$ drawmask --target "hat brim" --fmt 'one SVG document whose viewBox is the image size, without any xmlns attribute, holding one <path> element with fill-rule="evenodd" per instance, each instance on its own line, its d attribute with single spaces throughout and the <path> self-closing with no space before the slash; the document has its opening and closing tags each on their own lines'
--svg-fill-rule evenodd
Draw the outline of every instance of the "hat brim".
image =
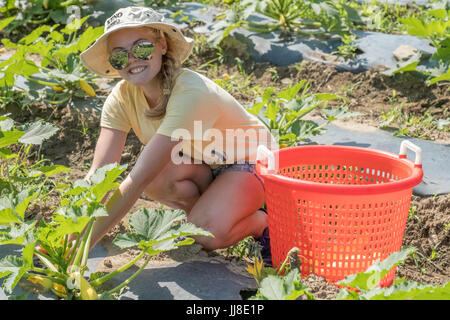
<svg viewBox="0 0 450 320">
<path fill-rule="evenodd" d="M 120 76 L 117 70 L 113 68 L 109 62 L 109 55 L 107 49 L 107 40 L 109 35 L 119 30 L 129 28 L 146 27 L 150 27 L 164 31 L 168 45 L 175 59 L 181 64 L 186 60 L 192 51 L 194 43 L 193 39 L 183 35 L 177 26 L 169 23 L 150 23 L 146 24 L 134 23 L 122 25 L 100 36 L 90 47 L 80 54 L 80 58 L 84 64 L 90 71 L 103 77 L 112 78 L 116 78 Z"/>
</svg>

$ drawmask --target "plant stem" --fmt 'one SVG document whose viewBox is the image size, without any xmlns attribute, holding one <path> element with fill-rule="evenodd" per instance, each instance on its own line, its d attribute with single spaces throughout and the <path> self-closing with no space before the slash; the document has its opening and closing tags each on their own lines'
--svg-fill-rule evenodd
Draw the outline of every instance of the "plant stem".
<svg viewBox="0 0 450 320">
<path fill-rule="evenodd" d="M 80 242 L 80 236 L 81 235 L 77 234 L 77 237 L 75 245 L 70 249 L 72 249 L 71 252 L 70 257 L 69 257 L 67 266 L 70 266 L 72 263 L 75 255 L 76 249 L 78 246 Z"/>
<path fill-rule="evenodd" d="M 109 294 L 111 294 L 118 291 L 127 285 L 146 267 L 149 262 L 151 258 L 151 256 L 149 256 L 143 265 L 131 276 L 119 285 L 116 287 L 108 291 Z"/>
<path fill-rule="evenodd" d="M 33 267 L 31 270 L 31 271 L 39 273 L 42 273 L 59 277 L 61 276 L 61 273 L 55 272 L 48 269 L 39 268 L 37 267 Z"/>
<path fill-rule="evenodd" d="M 92 235 L 93 230 L 93 226 L 95 219 L 93 218 L 91 223 L 86 231 L 87 235 L 87 237 L 84 248 L 80 266 L 84 266 L 86 265 L 89 253 Z M 80 272 L 81 274 L 81 276 L 83 276 L 84 270 L 84 268 L 81 268 Z"/>
<path fill-rule="evenodd" d="M 74 260 L 73 264 L 71 268 L 71 272 L 73 272 L 75 271 L 75 267 L 79 267 L 80 262 L 84 252 L 86 248 L 86 243 L 91 232 L 94 221 L 94 219 L 91 219 L 88 223 L 87 229 L 83 236 L 81 243 Z"/>
<path fill-rule="evenodd" d="M 118 274 L 126 270 L 130 267 L 132 266 L 144 256 L 145 252 L 143 250 L 140 254 L 128 263 L 124 265 L 112 272 L 94 280 L 89 283 L 93 286 L 99 287 L 97 286 L 99 286 L 108 280 L 112 278 Z"/>
<path fill-rule="evenodd" d="M 56 273 L 58 273 L 58 271 L 55 266 L 54 266 L 50 260 L 51 258 L 43 254 L 36 250 L 34 250 L 34 254 L 46 265 L 49 269 L 50 270 Z"/>
<path fill-rule="evenodd" d="M 67 0 L 67 1 L 60 3 L 61 8 L 62 7 L 66 7 L 74 3 L 76 1 L 72 0 Z"/>
</svg>

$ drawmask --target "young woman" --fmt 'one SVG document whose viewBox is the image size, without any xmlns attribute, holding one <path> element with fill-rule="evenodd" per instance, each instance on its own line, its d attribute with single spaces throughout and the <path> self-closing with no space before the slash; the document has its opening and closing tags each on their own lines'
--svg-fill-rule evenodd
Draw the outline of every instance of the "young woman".
<svg viewBox="0 0 450 320">
<path fill-rule="evenodd" d="M 81 54 L 81 59 L 88 69 L 104 77 L 122 77 L 106 100 L 102 112 L 100 133 L 96 147 L 92 166 L 86 179 L 98 168 L 110 163 L 119 162 L 129 130 L 133 131 L 145 146 L 132 170 L 106 204 L 109 215 L 98 219 L 94 226 L 92 247 L 115 225 L 124 217 L 143 192 L 153 199 L 170 207 L 186 210 L 188 221 L 211 232 L 215 237 L 195 237 L 206 251 L 227 247 L 248 236 L 268 238 L 267 215 L 261 208 L 264 203 L 264 186 L 254 170 L 256 145 L 263 144 L 272 149 L 276 143 L 263 124 L 255 117 L 251 115 L 230 95 L 212 81 L 197 73 L 180 66 L 192 50 L 193 40 L 184 36 L 176 26 L 163 22 L 163 16 L 150 8 L 138 7 L 127 7 L 119 10 L 106 21 L 104 34 L 89 48 Z"/>
</svg>

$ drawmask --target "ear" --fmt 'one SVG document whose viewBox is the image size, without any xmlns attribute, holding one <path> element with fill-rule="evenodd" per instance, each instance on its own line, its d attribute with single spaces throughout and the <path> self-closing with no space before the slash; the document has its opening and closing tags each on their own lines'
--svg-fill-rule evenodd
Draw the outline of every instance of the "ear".
<svg viewBox="0 0 450 320">
<path fill-rule="evenodd" d="M 164 56 L 167 52 L 167 42 L 165 37 L 161 37 L 159 40 L 159 41 L 161 45 L 162 53 Z"/>
</svg>

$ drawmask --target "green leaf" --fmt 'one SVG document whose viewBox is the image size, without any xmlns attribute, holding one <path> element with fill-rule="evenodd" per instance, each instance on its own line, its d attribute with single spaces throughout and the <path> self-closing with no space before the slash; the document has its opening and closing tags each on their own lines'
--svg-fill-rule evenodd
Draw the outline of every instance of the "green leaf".
<svg viewBox="0 0 450 320">
<path fill-rule="evenodd" d="M 349 20 L 356 23 L 363 23 L 363 21 L 357 10 L 353 8 L 350 6 L 343 4 L 342 6 L 343 8 L 346 12 Z"/>
<path fill-rule="evenodd" d="M 86 16 L 80 19 L 73 19 L 70 23 L 66 24 L 65 28 L 60 31 L 66 34 L 71 34 L 79 29 L 90 16 Z"/>
<path fill-rule="evenodd" d="M 48 177 L 59 173 L 68 171 L 73 170 L 63 165 L 52 165 L 50 166 L 43 166 L 37 169 L 38 172 L 33 175 L 34 176 L 38 176 L 42 174 L 43 174 Z"/>
<path fill-rule="evenodd" d="M 365 300 L 448 300 L 450 296 L 450 282 L 448 282 L 442 286 L 436 286 L 417 283 L 412 281 L 410 282 L 403 282 L 393 285 L 388 288 L 375 288 L 360 295 L 360 299 Z"/>
<path fill-rule="evenodd" d="M 24 262 L 24 266 L 28 269 L 33 267 L 33 260 L 34 252 L 36 245 L 36 239 L 35 241 L 33 237 L 33 241 L 25 245 L 22 251 L 22 257 Z"/>
<path fill-rule="evenodd" d="M 399 63 L 396 68 L 392 68 L 381 72 L 383 74 L 390 76 L 399 73 L 405 72 L 416 71 L 421 59 L 421 54 L 419 53 L 410 58 L 406 61 Z"/>
<path fill-rule="evenodd" d="M 14 17 L 10 17 L 0 20 L 0 30 L 2 30 L 7 26 L 14 20 L 15 20 L 16 16 L 12 16 Z"/>
<path fill-rule="evenodd" d="M 91 218 L 86 216 L 68 217 L 57 215 L 52 219 L 58 226 L 53 234 L 54 239 L 59 238 L 67 234 L 81 233 L 91 219 Z"/>
<path fill-rule="evenodd" d="M 417 250 L 414 248 L 407 248 L 391 254 L 386 259 L 379 263 L 379 259 L 365 271 L 360 273 L 348 276 L 344 279 L 338 282 L 339 285 L 343 285 L 362 290 L 369 290 L 377 286 L 382 278 L 394 267 L 405 260 L 410 254 Z"/>
<path fill-rule="evenodd" d="M 433 124 L 440 130 L 444 130 L 445 128 L 446 127 L 450 125 L 450 118 L 446 118 L 448 119 L 439 119 L 435 121 L 433 121 Z"/>
<path fill-rule="evenodd" d="M 182 245 L 192 244 L 193 239 L 188 239 L 180 240 L 179 237 L 196 235 L 213 236 L 211 233 L 200 228 L 191 223 L 182 222 L 185 218 L 185 213 L 181 210 L 169 210 L 141 208 L 130 216 L 129 222 L 130 226 L 135 233 L 127 233 L 118 235 L 114 240 L 113 244 L 123 249 L 136 246 L 144 250 L 151 255 L 161 252 L 174 249 Z"/>
<path fill-rule="evenodd" d="M 28 207 L 29 204 L 33 198 L 37 196 L 37 192 L 32 192 L 32 190 L 30 189 L 25 189 L 18 193 L 15 197 L 15 211 L 16 213 L 21 219 L 23 222 L 25 212 Z"/>
<path fill-rule="evenodd" d="M 441 75 L 442 76 L 435 77 L 431 79 L 426 83 L 429 85 L 431 85 L 441 81 L 450 81 L 450 67 L 445 74 Z"/>
<path fill-rule="evenodd" d="M 31 243 L 35 243 L 34 230 L 36 221 L 28 221 L 18 224 L 10 224 L 10 227 L 4 229 L 5 231 L 0 232 L 0 245 L 12 244 L 23 245 L 29 244 Z"/>
<path fill-rule="evenodd" d="M 21 223 L 23 220 L 18 216 L 16 212 L 14 203 L 17 199 L 11 193 L 11 195 L 0 198 L 0 225 L 8 225 L 11 223 Z"/>
<path fill-rule="evenodd" d="M 407 33 L 411 35 L 427 38 L 430 34 L 428 29 L 425 23 L 415 17 L 411 17 L 407 18 L 400 18 L 400 22 L 404 24 L 407 28 Z"/>
<path fill-rule="evenodd" d="M 278 116 L 280 112 L 279 106 L 279 102 L 281 102 L 282 101 L 274 102 L 276 101 L 271 101 L 267 106 L 266 110 L 264 113 L 265 116 L 270 120 L 274 122 L 276 122 Z"/>
<path fill-rule="evenodd" d="M 67 17 L 66 8 L 62 8 L 58 9 L 52 9 L 49 14 L 51 19 L 55 22 L 57 23 L 64 24 L 67 22 Z"/>
<path fill-rule="evenodd" d="M 280 92 L 279 93 L 277 97 L 280 99 L 284 99 L 288 101 L 294 99 L 297 95 L 301 88 L 305 85 L 306 81 L 307 80 L 303 80 L 293 86 L 291 86 L 284 90 Z"/>
<path fill-rule="evenodd" d="M 293 269 L 284 277 L 280 276 L 276 276 L 270 275 L 263 279 L 259 288 L 257 296 L 258 296 L 264 299 L 273 300 L 294 300 L 302 295 L 307 293 L 307 287 L 300 283 L 300 274 L 298 269 Z"/>
<path fill-rule="evenodd" d="M 14 129 L 14 120 L 11 119 L 7 117 L 3 117 L 1 118 L 0 119 L 0 131 L 11 131 L 9 130 Z"/>
<path fill-rule="evenodd" d="M 49 138 L 55 134 L 59 129 L 54 125 L 49 123 L 41 122 L 34 122 L 26 131 L 24 135 L 18 141 L 25 144 L 32 144 L 41 145 L 44 140 Z"/>
<path fill-rule="evenodd" d="M 357 112 L 350 112 L 349 113 L 347 106 L 336 108 L 330 107 L 322 109 L 322 116 L 328 121 L 341 120 L 347 118 L 361 115 L 361 113 Z"/>
<path fill-rule="evenodd" d="M 58 43 L 62 43 L 64 40 L 64 35 L 59 32 L 55 30 L 54 30 L 46 37 L 49 39 L 53 40 Z"/>
<path fill-rule="evenodd" d="M 91 186 L 89 182 L 83 179 L 80 179 L 76 181 L 75 182 L 69 189 L 68 187 L 63 196 L 75 196 L 79 195 L 84 192 L 88 190 L 89 190 L 90 186 Z"/>
<path fill-rule="evenodd" d="M 19 44 L 28 45 L 32 43 L 38 39 L 44 32 L 50 32 L 52 28 L 51 26 L 47 25 L 43 25 L 33 30 L 31 33 L 19 40 Z"/>
<path fill-rule="evenodd" d="M 427 11 L 427 12 L 428 15 L 442 20 L 446 20 L 447 18 L 447 11 L 444 9 L 436 9 Z"/>
<path fill-rule="evenodd" d="M 18 256 L 9 255 L 0 260 L 0 278 L 5 277 L 2 287 L 6 292 L 11 294 L 17 284 L 21 278 L 27 271 L 29 269 L 22 258 L 16 257 Z"/>
<path fill-rule="evenodd" d="M 143 240 L 141 236 L 137 234 L 133 233 L 124 233 L 126 234 L 121 234 L 117 235 L 115 239 L 113 240 L 112 244 L 120 248 L 120 249 L 124 249 L 132 247 L 139 245 L 140 241 Z"/>
<path fill-rule="evenodd" d="M 4 131 L 0 132 L 0 148 L 3 148 L 13 144 L 17 143 L 20 138 L 24 135 L 24 132 L 19 131 L 14 129 L 15 130 L 9 131 Z"/>
<path fill-rule="evenodd" d="M 314 95 L 316 99 L 323 101 L 333 100 L 337 99 L 341 99 L 343 98 L 335 94 L 329 93 L 318 93 Z"/>
<path fill-rule="evenodd" d="M 166 234 L 172 227 L 174 223 L 182 221 L 185 217 L 184 211 L 180 210 L 162 210 L 151 208 L 141 208 L 130 217 L 129 222 L 130 226 L 137 234 L 141 235 L 146 239 L 158 239 L 162 234 Z"/>
<path fill-rule="evenodd" d="M 198 227 L 194 224 L 185 222 L 185 223 L 178 224 L 172 227 L 166 232 L 161 234 L 157 239 L 159 240 L 176 239 L 176 238 L 184 236 L 199 235 L 212 237 L 213 235 L 209 232 L 199 227 Z"/>
<path fill-rule="evenodd" d="M 115 188 L 120 184 L 116 182 L 117 179 L 122 173 L 126 168 L 126 166 L 121 166 L 116 163 L 112 164 L 109 164 L 97 169 L 94 173 L 90 178 L 90 182 L 94 185 L 89 189 L 98 201 L 102 201 L 106 194 L 110 191 Z"/>
<path fill-rule="evenodd" d="M 103 34 L 104 30 L 104 26 L 93 28 L 90 26 L 78 39 L 76 44 L 77 46 L 77 50 L 81 52 L 82 52 L 88 48 L 95 40 Z"/>
<path fill-rule="evenodd" d="M 132 227 L 134 231 L 141 235 L 146 239 L 156 239 L 163 233 L 167 232 L 172 226 L 174 222 L 183 220 L 184 216 L 182 210 L 173 210 L 167 211 L 167 215 L 164 210 L 142 208 L 135 212 L 130 218 L 130 227 Z"/>
<path fill-rule="evenodd" d="M 262 280 L 260 289 L 258 290 L 261 295 L 270 300 L 284 300 L 284 299 L 287 295 L 284 290 L 283 281 L 280 277 L 269 275 L 269 276 Z"/>
<path fill-rule="evenodd" d="M 3 149 L 0 149 L 0 158 L 3 158 L 1 159 L 6 160 L 16 158 L 18 157 L 18 155 L 14 153 L 13 154 L 11 150 L 5 148 L 1 148 Z"/>
<path fill-rule="evenodd" d="M 20 223 L 22 222 L 17 216 L 14 212 L 12 208 L 3 208 L 5 209 L 0 209 L 0 225 L 7 225 L 11 223 Z"/>
<path fill-rule="evenodd" d="M 297 136 L 297 140 L 302 140 L 310 137 L 311 136 L 317 135 L 322 133 L 325 129 L 317 129 L 319 128 L 318 124 L 311 120 L 298 120 L 292 124 L 291 131 Z"/>
</svg>

